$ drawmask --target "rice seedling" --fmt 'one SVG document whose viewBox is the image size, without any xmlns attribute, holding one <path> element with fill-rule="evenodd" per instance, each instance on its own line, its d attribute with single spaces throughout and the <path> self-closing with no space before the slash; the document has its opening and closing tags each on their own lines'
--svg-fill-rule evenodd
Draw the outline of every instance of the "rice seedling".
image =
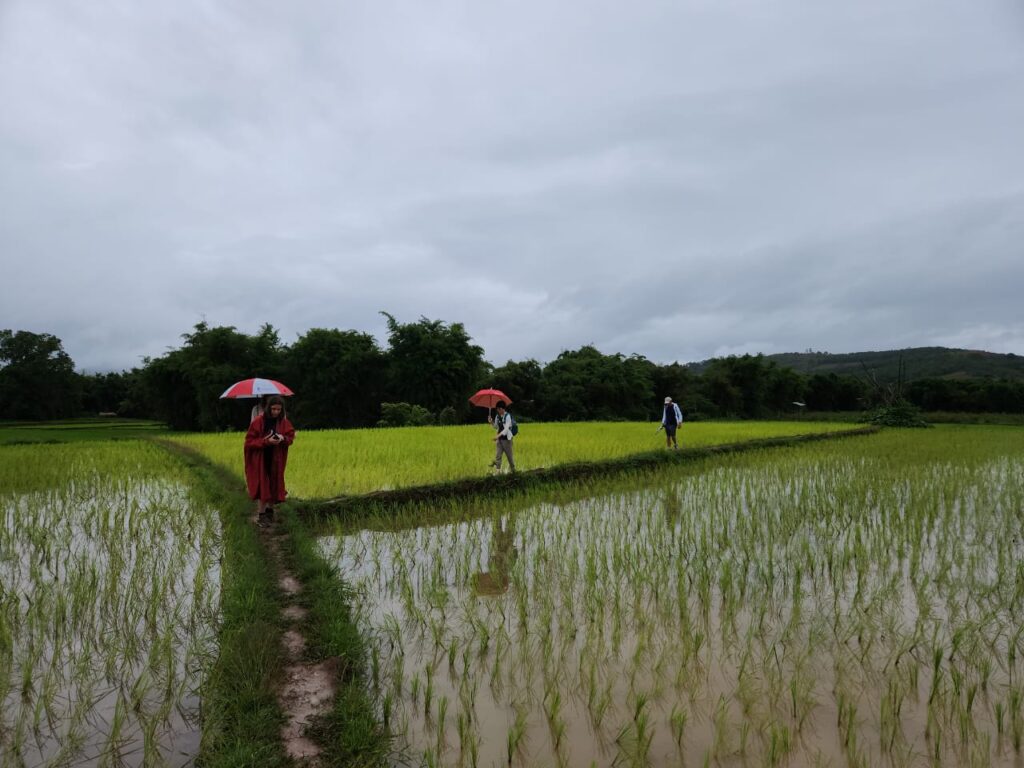
<svg viewBox="0 0 1024 768">
<path fill-rule="evenodd" d="M 517 501 L 515 509 L 483 501 L 437 509 L 412 509 L 359 530 L 344 526 L 321 541 L 325 552 L 360 592 L 362 623 L 384 671 L 396 665 L 413 670 L 413 688 L 393 686 L 395 748 L 433 749 L 440 764 L 455 765 L 469 753 L 480 764 L 512 764 L 530 744 L 530 763 L 670 765 L 732 759 L 737 753 L 756 764 L 922 765 L 929 761 L 1007 764 L 1000 743 L 1019 748 L 1023 726 L 1019 685 L 1022 531 L 1018 511 L 1024 499 L 1023 438 L 1013 429 L 950 427 L 923 433 L 887 432 L 856 443 L 824 444 L 711 460 L 634 480 L 537 492 Z M 447 658 L 447 675 L 433 675 L 434 699 L 458 702 L 459 752 L 441 751 L 418 696 L 428 671 Z M 670 714 L 653 717 L 655 704 Z M 373 567 L 374 551 L 386 567 Z"/>
<path fill-rule="evenodd" d="M 127 441 L 115 443 L 89 442 L 56 446 L 6 446 L 0 453 L 0 609 L 0 763 L 72 766 L 105 754 L 107 761 L 140 764 L 182 764 L 195 759 L 198 715 L 196 694 L 215 644 L 219 583 L 220 534 L 218 516 L 193 493 L 186 469 L 152 444 Z"/>
</svg>

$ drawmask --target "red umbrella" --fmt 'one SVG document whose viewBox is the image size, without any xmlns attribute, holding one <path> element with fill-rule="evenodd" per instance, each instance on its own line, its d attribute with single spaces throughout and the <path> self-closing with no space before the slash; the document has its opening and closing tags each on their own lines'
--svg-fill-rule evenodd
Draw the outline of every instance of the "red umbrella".
<svg viewBox="0 0 1024 768">
<path fill-rule="evenodd" d="M 504 401 L 507 405 L 512 402 L 508 396 L 499 390 L 495 389 L 481 389 L 469 398 L 469 402 L 479 407 L 494 408 L 498 401 Z"/>
<path fill-rule="evenodd" d="M 237 382 L 230 387 L 221 395 L 219 399 L 230 398 L 239 399 L 256 398 L 266 395 L 273 395 L 290 396 L 294 394 L 287 386 L 277 381 L 263 378 L 251 378 Z"/>
</svg>

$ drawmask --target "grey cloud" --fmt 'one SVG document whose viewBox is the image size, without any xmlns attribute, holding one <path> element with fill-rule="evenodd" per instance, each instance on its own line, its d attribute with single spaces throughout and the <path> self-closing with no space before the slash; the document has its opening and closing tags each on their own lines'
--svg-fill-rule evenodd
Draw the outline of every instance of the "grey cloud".
<svg viewBox="0 0 1024 768">
<path fill-rule="evenodd" d="M 660 359 L 701 359 L 717 353 L 815 348 L 837 351 L 946 341 L 1024 352 L 1011 286 L 1022 284 L 1019 254 L 1024 165 L 1017 134 L 1024 118 L 1024 15 L 1012 0 L 978 4 L 949 0 L 878 0 L 846 5 L 744 0 L 463 4 L 200 2 L 144 7 L 128 2 L 67 7 L 16 0 L 0 7 L 0 250 L 10 286 L 0 325 L 57 333 L 82 367 L 123 367 L 163 350 L 200 318 L 251 330 L 270 320 L 287 340 L 313 326 L 355 327 L 383 335 L 379 310 L 462 321 L 493 358 L 549 357 L 583 343 Z"/>
</svg>

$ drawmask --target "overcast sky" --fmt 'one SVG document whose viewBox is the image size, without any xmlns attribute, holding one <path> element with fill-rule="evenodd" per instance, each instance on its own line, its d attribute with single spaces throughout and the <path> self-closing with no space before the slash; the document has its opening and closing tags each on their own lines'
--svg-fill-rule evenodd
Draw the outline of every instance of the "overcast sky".
<svg viewBox="0 0 1024 768">
<path fill-rule="evenodd" d="M 112 1 L 0 0 L 0 327 L 54 333 L 83 370 L 122 369 L 180 344 L 180 336 L 201 320 L 250 332 L 270 321 L 288 343 L 311 327 L 353 328 L 383 336 L 382 309 L 407 322 L 421 317 L 462 322 L 492 362 L 534 357 L 543 361 L 586 343 L 667 363 L 740 352 L 851 351 L 937 344 L 1024 353 L 1024 5 L 1017 0 L 557 0 L 484 0 L 420 2 L 308 0 Z"/>
</svg>

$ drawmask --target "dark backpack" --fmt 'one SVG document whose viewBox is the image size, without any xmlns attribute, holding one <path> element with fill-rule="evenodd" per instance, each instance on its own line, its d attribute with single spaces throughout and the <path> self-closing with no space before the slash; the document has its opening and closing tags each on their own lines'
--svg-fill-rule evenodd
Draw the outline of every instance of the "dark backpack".
<svg viewBox="0 0 1024 768">
<path fill-rule="evenodd" d="M 671 403 L 664 406 L 664 419 L 663 423 L 667 426 L 679 426 L 679 420 L 677 420 L 675 410 L 675 403 Z"/>
<path fill-rule="evenodd" d="M 510 433 L 513 437 L 517 436 L 519 431 L 518 424 L 510 412 L 506 410 L 506 415 L 510 421 L 509 430 L 510 428 Z M 499 416 L 496 418 L 501 419 L 501 417 Z M 502 422 L 503 425 L 503 419 Z"/>
</svg>

